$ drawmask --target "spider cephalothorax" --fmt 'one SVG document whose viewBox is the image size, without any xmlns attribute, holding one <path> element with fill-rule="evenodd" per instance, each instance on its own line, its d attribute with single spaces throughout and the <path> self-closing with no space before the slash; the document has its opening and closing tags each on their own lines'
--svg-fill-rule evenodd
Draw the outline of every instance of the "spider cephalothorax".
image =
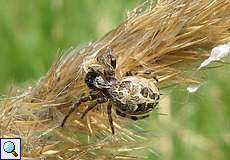
<svg viewBox="0 0 230 160">
<path fill-rule="evenodd" d="M 69 112 L 65 117 L 63 121 L 61 126 L 63 127 L 67 119 L 74 110 L 83 102 L 92 101 L 81 117 L 82 118 L 92 109 L 98 104 L 108 102 L 107 109 L 108 116 L 111 127 L 112 132 L 114 135 L 114 128 L 111 113 L 112 106 L 114 106 L 117 114 L 123 117 L 130 118 L 134 120 L 142 119 L 148 117 L 146 114 L 155 108 L 159 102 L 160 95 L 158 89 L 156 85 L 157 79 L 155 78 L 151 79 L 147 79 L 137 75 L 133 74 L 130 72 L 119 81 L 115 76 L 116 60 L 112 54 L 111 48 L 106 56 L 110 59 L 110 64 L 106 61 L 104 56 L 99 57 L 98 61 L 103 64 L 105 68 L 103 72 L 96 69 L 90 67 L 85 77 L 85 82 L 90 90 L 89 96 L 81 96 L 70 108 Z"/>
</svg>

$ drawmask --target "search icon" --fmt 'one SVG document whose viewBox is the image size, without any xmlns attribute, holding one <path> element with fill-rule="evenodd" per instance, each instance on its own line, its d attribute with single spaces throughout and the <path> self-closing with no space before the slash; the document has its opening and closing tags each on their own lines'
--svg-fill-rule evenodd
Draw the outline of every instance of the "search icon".
<svg viewBox="0 0 230 160">
<path fill-rule="evenodd" d="M 12 141 L 8 141 L 4 143 L 3 148 L 5 152 L 10 153 L 14 156 L 17 157 L 18 155 L 18 153 L 16 153 L 15 148 L 15 146 L 13 142 Z"/>
</svg>

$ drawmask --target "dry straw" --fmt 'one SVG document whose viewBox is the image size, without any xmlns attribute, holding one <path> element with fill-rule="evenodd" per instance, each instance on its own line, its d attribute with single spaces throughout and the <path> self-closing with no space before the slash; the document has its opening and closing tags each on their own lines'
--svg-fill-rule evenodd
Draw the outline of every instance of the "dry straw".
<svg viewBox="0 0 230 160">
<path fill-rule="evenodd" d="M 25 91 L 20 95 L 11 95 L 10 98 L 2 100 L 0 104 L 0 137 L 21 137 L 23 142 L 23 157 L 28 158 L 71 159 L 107 159 L 136 159 L 136 155 L 131 152 L 147 147 L 145 142 L 149 140 L 148 136 L 135 127 L 132 122 L 118 117 L 114 114 L 116 135 L 112 136 L 110 130 L 106 114 L 103 105 L 87 114 L 85 120 L 80 120 L 79 116 L 85 106 L 83 105 L 70 117 L 64 128 L 59 127 L 64 116 L 68 110 L 68 106 L 80 96 L 84 92 L 88 91 L 84 79 L 88 66 L 98 64 L 96 57 L 105 53 L 108 47 L 111 47 L 118 61 L 118 66 L 116 73 L 118 78 L 122 77 L 127 71 L 142 71 L 148 68 L 154 71 L 160 81 L 159 85 L 175 83 L 179 84 L 192 83 L 199 83 L 199 80 L 194 79 L 191 75 L 192 71 L 200 65 L 193 65 L 206 58 L 213 47 L 230 41 L 230 0 L 164 0 L 156 3 L 148 2 L 128 13 L 128 17 L 126 21 L 103 37 L 80 50 L 74 49 L 70 49 L 54 63 L 47 74 L 38 81 L 36 85 Z"/>
</svg>

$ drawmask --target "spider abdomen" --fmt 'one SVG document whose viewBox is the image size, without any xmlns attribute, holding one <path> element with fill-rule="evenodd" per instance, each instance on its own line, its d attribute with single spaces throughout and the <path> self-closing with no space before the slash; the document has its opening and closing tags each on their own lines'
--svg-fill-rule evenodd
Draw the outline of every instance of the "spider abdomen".
<svg viewBox="0 0 230 160">
<path fill-rule="evenodd" d="M 137 76 L 127 76 L 117 83 L 117 85 L 113 87 L 112 92 L 112 100 L 117 110 L 124 113 L 131 115 L 140 115 L 149 112 L 155 108 L 159 102 L 159 100 L 160 96 L 159 91 L 154 81 L 151 81 L 145 78 Z"/>
</svg>

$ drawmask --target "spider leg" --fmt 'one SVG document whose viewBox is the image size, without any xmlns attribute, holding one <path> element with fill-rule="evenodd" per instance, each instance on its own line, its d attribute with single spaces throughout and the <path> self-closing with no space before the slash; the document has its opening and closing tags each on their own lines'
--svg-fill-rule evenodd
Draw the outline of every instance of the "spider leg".
<svg viewBox="0 0 230 160">
<path fill-rule="evenodd" d="M 102 97 L 97 99 L 95 101 L 89 105 L 88 106 L 87 108 L 83 113 L 81 117 L 81 119 L 83 119 L 87 113 L 95 107 L 96 107 L 97 104 L 103 103 L 107 102 L 107 98 L 106 97 Z"/>
<path fill-rule="evenodd" d="M 145 119 L 146 118 L 150 116 L 148 115 L 145 115 L 141 116 L 128 116 L 126 117 L 136 121 L 137 120 Z"/>
<path fill-rule="evenodd" d="M 121 112 L 118 110 L 116 110 L 116 114 L 122 117 L 126 117 L 126 114 Z"/>
<path fill-rule="evenodd" d="M 145 70 L 139 73 L 144 75 L 144 77 L 149 78 L 153 78 L 157 83 L 159 81 L 157 77 L 156 73 L 154 73 L 154 71 L 149 69 L 147 70 Z"/>
<path fill-rule="evenodd" d="M 137 74 L 131 71 L 127 71 L 129 72 L 126 72 L 124 76 L 132 76 Z"/>
<path fill-rule="evenodd" d="M 107 106 L 107 112 L 110 125 L 112 133 L 113 135 L 115 133 L 114 128 L 112 116 L 112 103 L 110 100 Z"/>
<path fill-rule="evenodd" d="M 97 103 L 98 105 L 97 101 L 96 101 L 92 102 L 92 103 L 88 105 L 87 109 L 85 110 L 81 116 L 81 119 L 83 119 L 87 113 L 95 107 L 96 107 Z"/>
<path fill-rule="evenodd" d="M 109 47 L 108 50 L 108 55 L 110 59 L 110 63 L 114 70 L 115 68 L 116 70 L 116 62 L 117 64 L 116 59 L 114 56 L 112 52 L 112 48 Z"/>
<path fill-rule="evenodd" d="M 125 73 L 125 76 L 132 76 L 137 75 L 141 76 L 145 78 L 149 78 L 147 79 L 153 78 L 157 83 L 159 81 L 155 73 L 153 72 L 155 71 L 149 70 L 145 70 L 143 71 L 129 71 Z"/>
<path fill-rule="evenodd" d="M 101 94 L 95 93 L 91 93 L 91 94 L 87 96 L 83 96 L 83 95 L 75 102 L 69 107 L 69 111 L 65 117 L 64 118 L 62 122 L 61 127 L 63 127 L 66 121 L 71 114 L 73 112 L 74 112 L 77 107 L 81 105 L 80 104 L 94 99 L 99 98 L 97 97 Z"/>
<path fill-rule="evenodd" d="M 117 110 L 116 109 L 116 114 L 122 117 L 128 118 L 136 121 L 137 120 L 144 119 L 148 117 L 149 117 L 149 115 L 137 116 L 128 115 Z"/>
<path fill-rule="evenodd" d="M 104 71 L 105 75 L 110 76 L 114 76 L 115 74 L 116 65 L 117 61 L 116 63 L 116 58 L 114 56 L 112 52 L 112 48 L 108 47 L 107 55 L 108 59 L 109 57 L 110 63 L 107 63 L 107 67 Z"/>
<path fill-rule="evenodd" d="M 112 51 L 112 50 L 109 46 L 106 54 L 107 55 L 102 55 L 98 57 L 97 58 L 98 62 L 104 65 L 105 67 L 104 73 L 106 76 L 107 77 L 113 76 L 115 75 L 116 63 L 116 58 L 113 56 Z M 109 63 L 108 61 L 109 59 Z"/>
</svg>

